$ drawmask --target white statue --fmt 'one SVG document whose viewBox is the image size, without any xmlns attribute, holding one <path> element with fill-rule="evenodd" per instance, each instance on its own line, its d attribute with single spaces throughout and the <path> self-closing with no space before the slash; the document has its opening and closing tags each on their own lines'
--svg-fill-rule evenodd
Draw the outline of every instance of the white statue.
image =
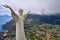
<svg viewBox="0 0 60 40">
<path fill-rule="evenodd" d="M 16 22 L 16 40 L 26 40 L 25 36 L 24 27 L 24 21 L 28 13 L 24 14 L 23 13 L 23 9 L 19 9 L 19 15 L 15 13 L 13 9 L 9 6 L 7 5 L 2 5 L 6 8 L 9 8 L 11 12 L 11 14 L 13 18 Z"/>
</svg>

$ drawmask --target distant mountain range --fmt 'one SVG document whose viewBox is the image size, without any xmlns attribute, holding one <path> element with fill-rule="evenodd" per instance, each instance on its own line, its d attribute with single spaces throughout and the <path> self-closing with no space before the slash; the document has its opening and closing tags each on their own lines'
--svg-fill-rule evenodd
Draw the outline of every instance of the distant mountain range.
<svg viewBox="0 0 60 40">
<path fill-rule="evenodd" d="M 39 26 L 40 24 L 48 23 L 48 24 L 60 25 L 60 14 L 55 14 L 55 15 L 37 15 L 37 14 L 28 14 L 27 18 L 26 18 L 26 20 L 25 20 L 25 27 L 28 27 L 29 23 L 31 27 L 31 24 L 35 25 L 34 24 L 38 24 Z M 7 29 L 8 28 L 8 29 L 15 29 L 15 21 L 13 19 L 5 24 L 3 25 L 3 29 Z M 32 23 L 30 24 L 30 23 Z"/>
<path fill-rule="evenodd" d="M 29 14 L 27 18 L 29 19 L 30 18 L 38 20 L 38 22 L 43 23 L 55 24 L 60 24 L 60 14 L 50 15 L 40 15 L 30 14 L 30 16 Z M 36 21 L 35 20 L 35 22 L 36 22 Z"/>
</svg>

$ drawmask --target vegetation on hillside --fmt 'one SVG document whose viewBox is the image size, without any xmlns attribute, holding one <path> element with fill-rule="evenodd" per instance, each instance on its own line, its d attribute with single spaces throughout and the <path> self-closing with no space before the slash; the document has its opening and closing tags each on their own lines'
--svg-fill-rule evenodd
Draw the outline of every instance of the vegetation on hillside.
<svg viewBox="0 0 60 40">
<path fill-rule="evenodd" d="M 46 23 L 44 21 L 46 21 L 48 20 L 45 20 L 43 21 L 44 20 L 40 19 L 41 20 L 37 19 L 40 17 L 34 18 L 36 17 L 27 17 L 27 18 L 24 23 L 25 28 L 24 26 L 25 30 L 25 32 L 27 40 L 30 40 L 28 39 L 33 40 L 49 40 L 47 39 L 52 40 L 60 40 L 60 25 L 50 23 Z M 3 24 L 3 29 L 11 31 L 9 30 L 11 30 L 15 31 L 16 27 L 15 25 L 15 21 L 13 20 L 9 21 L 11 22 L 7 22 L 4 26 Z M 40 23 L 42 20 L 43 22 L 41 23 Z M 46 16 L 42 17 L 43 18 Z M 28 18 L 29 18 L 29 19 L 28 20 Z M 52 18 L 51 17 L 51 19 L 52 19 Z M 50 21 L 49 20 L 49 22 L 50 22 Z M 11 33 L 11 32 L 10 31 L 10 33 Z"/>
</svg>

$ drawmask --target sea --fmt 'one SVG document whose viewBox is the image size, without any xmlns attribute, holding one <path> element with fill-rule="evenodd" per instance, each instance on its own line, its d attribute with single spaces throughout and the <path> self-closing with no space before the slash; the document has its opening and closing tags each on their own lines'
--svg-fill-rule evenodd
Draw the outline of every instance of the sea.
<svg viewBox="0 0 60 40">
<path fill-rule="evenodd" d="M 6 24 L 8 22 L 12 19 L 12 17 L 7 15 L 0 15 L 0 32 L 5 32 L 7 30 L 2 29 L 2 25 Z"/>
</svg>

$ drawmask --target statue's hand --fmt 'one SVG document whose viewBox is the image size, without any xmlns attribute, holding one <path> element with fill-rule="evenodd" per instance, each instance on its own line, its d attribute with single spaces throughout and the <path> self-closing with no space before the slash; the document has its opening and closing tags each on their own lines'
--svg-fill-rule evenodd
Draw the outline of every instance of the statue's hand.
<svg viewBox="0 0 60 40">
<path fill-rule="evenodd" d="M 8 5 L 1 5 L 6 8 L 10 8 L 10 6 Z"/>
</svg>

